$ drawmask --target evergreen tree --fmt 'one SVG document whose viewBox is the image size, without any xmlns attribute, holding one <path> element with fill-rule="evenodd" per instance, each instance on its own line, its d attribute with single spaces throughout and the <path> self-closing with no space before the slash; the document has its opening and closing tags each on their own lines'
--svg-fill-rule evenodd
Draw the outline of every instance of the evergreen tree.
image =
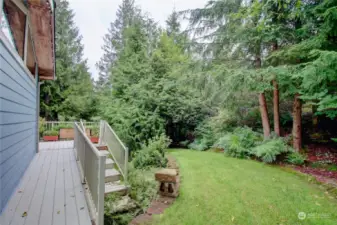
<svg viewBox="0 0 337 225">
<path fill-rule="evenodd" d="M 41 116 L 44 117 L 48 120 L 58 120 L 60 116 L 61 116 L 67 119 L 73 118 L 80 119 L 80 118 L 87 119 L 92 116 L 94 99 L 93 86 L 88 69 L 86 60 L 83 60 L 83 46 L 81 42 L 82 38 L 79 33 L 79 31 L 74 22 L 74 13 L 69 7 L 69 3 L 66 1 L 61 1 L 56 10 L 56 47 L 55 51 L 56 61 L 56 81 L 46 81 L 41 86 Z"/>
<path fill-rule="evenodd" d="M 139 19 L 140 15 L 140 11 L 136 8 L 134 0 L 123 0 L 122 4 L 119 7 L 116 13 L 116 20 L 110 23 L 110 26 L 107 33 L 104 35 L 103 39 L 104 43 L 102 47 L 103 54 L 99 62 L 96 63 L 96 67 L 98 68 L 99 72 L 99 77 L 96 83 L 98 87 L 110 86 L 110 80 L 109 82 L 111 69 L 117 59 L 117 55 L 121 50 L 124 45 L 122 35 L 123 37 L 123 31 L 133 23 L 134 21 Z"/>
</svg>

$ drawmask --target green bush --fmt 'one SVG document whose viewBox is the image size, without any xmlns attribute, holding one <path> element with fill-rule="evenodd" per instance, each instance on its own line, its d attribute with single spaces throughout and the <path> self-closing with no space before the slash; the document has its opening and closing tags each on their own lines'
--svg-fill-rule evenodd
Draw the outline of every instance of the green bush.
<svg viewBox="0 0 337 225">
<path fill-rule="evenodd" d="M 153 199 L 156 197 L 158 188 L 158 184 L 155 180 L 155 176 L 154 175 L 155 171 L 154 169 L 146 170 L 140 170 L 136 169 L 132 163 L 129 165 L 128 174 L 128 185 L 130 186 L 129 193 L 130 197 L 137 202 L 137 203 L 141 208 L 144 213 L 148 207 Z"/>
<path fill-rule="evenodd" d="M 210 148 L 219 138 L 223 136 L 226 132 L 231 131 L 236 124 L 237 119 L 233 113 L 225 109 L 224 109 L 220 111 L 219 110 L 218 115 L 205 119 L 202 123 L 199 124 L 195 130 L 196 140 L 190 145 L 192 146 L 188 148 L 199 150 L 204 150 Z"/>
<path fill-rule="evenodd" d="M 204 138 L 202 139 L 195 139 L 192 143 L 191 142 L 188 146 L 189 149 L 201 151 L 207 150 L 209 147 L 208 142 L 209 141 Z"/>
<path fill-rule="evenodd" d="M 91 130 L 91 136 L 98 137 L 100 132 L 100 128 L 96 126 L 88 126 L 87 128 Z"/>
<path fill-rule="evenodd" d="M 133 160 L 133 164 L 136 169 L 147 169 L 151 167 L 165 167 L 167 163 L 167 159 L 165 157 L 165 149 L 167 149 L 171 142 L 171 140 L 167 137 L 165 135 L 161 135 L 150 140 L 147 145 L 143 145 L 143 147 L 137 152 L 136 152 Z"/>
<path fill-rule="evenodd" d="M 58 136 L 59 134 L 60 133 L 56 130 L 46 130 L 48 131 L 44 131 L 43 134 L 45 136 Z"/>
<path fill-rule="evenodd" d="M 131 209 L 126 205 L 127 210 L 118 212 L 114 212 L 115 205 L 124 197 L 119 194 L 110 194 L 105 197 L 105 205 L 104 209 L 105 213 L 105 224 L 112 224 L 125 225 L 129 224 L 132 219 L 138 215 L 143 213 L 146 211 L 153 199 L 157 197 L 158 186 L 158 182 L 155 181 L 155 175 L 154 177 L 155 170 L 136 170 L 131 162 L 128 168 L 128 187 L 129 185 L 128 197 L 130 197 L 133 205 L 135 203 L 136 207 L 132 207 Z"/>
<path fill-rule="evenodd" d="M 293 151 L 285 142 L 282 138 L 276 138 L 274 139 L 270 139 L 263 142 L 262 143 L 262 144 L 257 146 L 253 148 L 251 153 L 266 163 L 271 163 L 275 161 L 276 161 L 277 156 L 278 156 L 284 153 L 291 152 Z"/>
<path fill-rule="evenodd" d="M 40 138 L 42 136 L 45 130 L 45 119 L 41 117 L 39 117 L 39 132 Z"/>
<path fill-rule="evenodd" d="M 306 157 L 303 155 L 297 152 L 291 152 L 291 153 L 287 155 L 286 162 L 291 163 L 289 164 L 299 165 L 303 165 L 305 161 Z"/>
<path fill-rule="evenodd" d="M 256 146 L 262 139 L 262 135 L 253 131 L 252 129 L 247 127 L 242 127 L 244 128 L 237 128 L 232 132 L 234 133 L 229 133 L 223 136 L 215 143 L 213 147 L 216 148 L 224 149 L 225 154 L 226 154 L 233 157 L 244 158 L 249 157 L 251 153 L 252 148 Z"/>
</svg>

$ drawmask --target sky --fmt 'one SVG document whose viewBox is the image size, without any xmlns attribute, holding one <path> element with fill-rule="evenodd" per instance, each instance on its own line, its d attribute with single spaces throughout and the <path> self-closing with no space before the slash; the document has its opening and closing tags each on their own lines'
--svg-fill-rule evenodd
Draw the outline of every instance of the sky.
<svg viewBox="0 0 337 225">
<path fill-rule="evenodd" d="M 103 44 L 103 35 L 107 32 L 110 22 L 114 21 L 116 17 L 117 6 L 121 4 L 122 0 L 68 0 L 75 14 L 75 22 L 80 31 L 80 32 L 83 37 L 82 43 L 84 44 L 84 57 L 87 58 L 90 71 L 95 80 L 98 76 L 98 72 L 95 66 L 96 63 L 100 58 L 103 53 L 101 47 Z M 143 12 L 147 12 L 156 21 L 163 27 L 167 18 L 173 10 L 174 8 L 178 11 L 188 9 L 199 8 L 204 6 L 208 0 L 136 0 L 136 5 L 140 6 Z"/>
</svg>

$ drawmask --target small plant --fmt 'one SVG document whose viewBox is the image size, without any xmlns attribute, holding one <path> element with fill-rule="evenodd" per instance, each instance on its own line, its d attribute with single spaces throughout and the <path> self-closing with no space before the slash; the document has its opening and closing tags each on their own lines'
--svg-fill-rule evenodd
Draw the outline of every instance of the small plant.
<svg viewBox="0 0 337 225">
<path fill-rule="evenodd" d="M 284 153 L 290 152 L 294 151 L 284 142 L 284 140 L 280 138 L 274 138 L 276 139 L 272 139 L 265 141 L 260 145 L 252 149 L 252 153 L 257 157 L 261 159 L 263 162 L 267 163 L 271 163 L 275 161 L 276 161 L 277 156 L 278 156 Z"/>
<path fill-rule="evenodd" d="M 188 145 L 188 148 L 191 149 L 201 151 L 207 150 L 209 146 L 208 147 L 207 140 L 205 139 L 195 139 L 193 142 Z"/>
<path fill-rule="evenodd" d="M 100 132 L 100 131 L 99 127 L 95 126 L 91 127 L 87 127 L 91 130 L 91 136 L 98 137 Z"/>
<path fill-rule="evenodd" d="M 328 166 L 328 170 L 331 171 L 337 171 L 337 165 L 333 164 L 335 165 L 332 165 Z"/>
<path fill-rule="evenodd" d="M 291 152 L 291 153 L 287 155 L 286 162 L 291 163 L 289 164 L 299 165 L 303 165 L 306 159 L 307 158 L 303 155 L 297 152 Z"/>
<path fill-rule="evenodd" d="M 257 145 L 262 139 L 262 136 L 258 133 L 255 132 L 251 129 L 247 127 L 243 127 L 245 128 L 237 128 L 232 132 L 234 133 L 229 133 L 223 136 L 215 143 L 213 147 L 216 148 L 220 149 L 224 149 L 225 154 L 226 154 L 233 157 L 242 158 L 246 158 L 250 156 L 251 154 L 251 149 Z"/>
<path fill-rule="evenodd" d="M 41 117 L 39 119 L 39 132 L 40 138 L 42 136 L 45 130 L 45 119 Z"/>
<path fill-rule="evenodd" d="M 48 131 L 44 131 L 43 134 L 45 136 L 58 136 L 59 134 L 60 133 L 56 130 L 46 130 Z"/>
<path fill-rule="evenodd" d="M 137 153 L 136 151 L 135 156 L 133 160 L 133 164 L 136 169 L 147 169 L 153 167 L 165 167 L 167 163 L 167 159 L 165 157 L 165 149 L 167 149 L 171 142 L 171 140 L 164 135 L 161 135 L 150 140 L 147 145 L 143 145 L 141 149 Z"/>
</svg>

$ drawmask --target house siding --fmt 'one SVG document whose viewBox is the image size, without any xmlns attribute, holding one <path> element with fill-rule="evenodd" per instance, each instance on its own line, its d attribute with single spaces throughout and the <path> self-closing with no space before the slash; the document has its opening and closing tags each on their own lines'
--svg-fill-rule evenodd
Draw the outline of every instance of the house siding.
<svg viewBox="0 0 337 225">
<path fill-rule="evenodd" d="M 11 53 L 0 38 L 0 212 L 2 211 L 12 194 L 24 173 L 37 151 L 37 135 L 38 131 L 37 112 L 37 100 L 36 96 L 37 90 L 37 84 L 35 80 L 31 78 L 26 69 L 24 69 L 23 64 L 18 61 L 17 57 L 13 57 Z"/>
</svg>

